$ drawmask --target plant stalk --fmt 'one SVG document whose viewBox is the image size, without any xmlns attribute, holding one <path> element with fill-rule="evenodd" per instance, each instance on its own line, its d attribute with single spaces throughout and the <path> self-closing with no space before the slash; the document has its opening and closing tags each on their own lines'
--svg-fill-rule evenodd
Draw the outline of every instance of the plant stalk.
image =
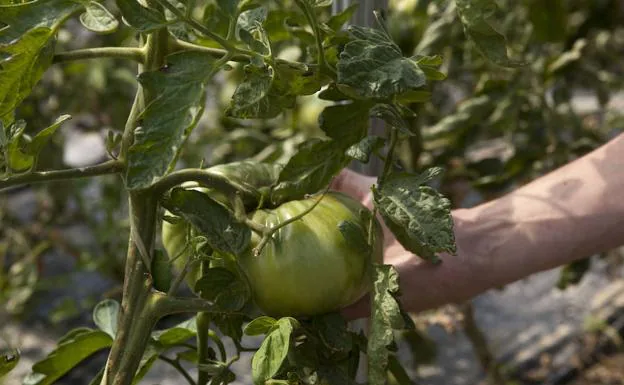
<svg viewBox="0 0 624 385">
<path fill-rule="evenodd" d="M 112 160 L 97 165 L 85 167 L 60 170 L 32 172 L 0 178 L 0 191 L 6 188 L 24 184 L 48 182 L 52 181 L 82 178 L 117 173 L 123 171 L 123 163 L 118 161 Z"/>
<path fill-rule="evenodd" d="M 54 55 L 53 62 L 58 63 L 87 59 L 102 58 L 115 58 L 132 60 L 141 63 L 143 63 L 145 59 L 145 52 L 141 48 L 129 47 L 98 47 L 96 48 L 90 48 L 80 49 L 58 53 Z"/>
<path fill-rule="evenodd" d="M 146 265 L 151 259 L 158 220 L 158 196 L 151 190 L 131 191 L 129 198 L 130 214 L 132 218 L 129 244 L 125 268 L 123 294 L 120 312 L 119 328 L 111 349 L 102 383 L 108 385 L 130 385 L 132 382 L 150 338 L 151 332 L 159 316 L 157 310 L 158 298 L 152 294 L 152 278 Z M 145 64 L 138 69 L 148 71 L 158 69 L 163 65 L 167 50 L 168 33 L 166 29 L 161 29 L 149 35 L 145 46 L 146 54 Z M 123 135 L 124 140 L 120 157 L 124 163 L 133 135 L 136 116 L 142 106 L 147 105 L 153 96 L 141 91 L 140 86 Z M 144 262 L 138 245 L 143 245 L 149 260 Z"/>
</svg>

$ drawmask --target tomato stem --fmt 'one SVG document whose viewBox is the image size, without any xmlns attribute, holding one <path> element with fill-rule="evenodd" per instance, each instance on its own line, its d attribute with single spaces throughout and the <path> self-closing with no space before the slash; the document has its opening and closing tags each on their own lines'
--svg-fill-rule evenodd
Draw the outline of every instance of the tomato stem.
<svg viewBox="0 0 624 385">
<path fill-rule="evenodd" d="M 210 379 L 210 375 L 206 370 L 202 370 L 199 364 L 207 364 L 209 359 L 208 354 L 208 341 L 210 330 L 210 314 L 206 312 L 198 312 L 196 319 L 197 332 L 196 336 L 198 360 L 198 385 L 206 385 Z"/>
</svg>

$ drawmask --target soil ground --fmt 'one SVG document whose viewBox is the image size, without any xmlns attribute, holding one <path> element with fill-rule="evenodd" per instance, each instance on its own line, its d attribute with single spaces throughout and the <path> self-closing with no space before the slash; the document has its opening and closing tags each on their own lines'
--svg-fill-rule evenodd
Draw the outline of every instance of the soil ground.
<svg viewBox="0 0 624 385">
<path fill-rule="evenodd" d="M 568 385 L 624 385 L 624 352 L 610 356 L 605 357 L 596 364 L 586 370 L 576 379 Z"/>
</svg>

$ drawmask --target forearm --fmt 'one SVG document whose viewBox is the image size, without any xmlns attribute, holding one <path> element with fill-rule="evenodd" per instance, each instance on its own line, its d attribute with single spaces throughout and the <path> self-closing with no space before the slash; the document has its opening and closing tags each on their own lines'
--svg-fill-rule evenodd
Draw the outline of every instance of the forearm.
<svg viewBox="0 0 624 385">
<path fill-rule="evenodd" d="M 414 257 L 407 254 L 398 256 L 395 262 L 401 266 L 404 293 L 411 292 L 404 297 L 409 310 L 421 310 L 437 306 L 444 303 L 461 301 L 495 287 L 510 283 L 534 273 L 561 265 L 624 244 L 624 135 L 621 135 L 599 149 L 561 168 L 550 173 L 503 197 L 470 209 L 458 210 L 453 213 L 456 224 L 455 232 L 458 249 L 458 256 L 446 256 L 441 266 L 431 266 L 418 262 Z"/>
</svg>

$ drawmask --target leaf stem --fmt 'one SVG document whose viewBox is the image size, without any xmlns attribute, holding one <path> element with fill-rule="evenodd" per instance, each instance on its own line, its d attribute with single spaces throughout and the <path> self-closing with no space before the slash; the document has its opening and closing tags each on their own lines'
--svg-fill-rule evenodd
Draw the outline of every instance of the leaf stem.
<svg viewBox="0 0 624 385">
<path fill-rule="evenodd" d="M 142 48 L 128 47 L 98 47 L 94 48 L 90 48 L 80 49 L 62 52 L 54 54 L 53 63 L 59 63 L 79 60 L 99 58 L 113 58 L 133 60 L 140 63 L 144 63 L 146 54 Z"/>
<path fill-rule="evenodd" d="M 335 75 L 335 71 L 327 63 L 325 57 L 323 44 L 322 39 L 322 33 L 315 13 L 313 8 L 307 0 L 294 0 L 303 12 L 314 33 L 317 49 L 317 60 L 319 65 L 321 69 L 326 69 L 332 73 L 332 75 Z"/>
<path fill-rule="evenodd" d="M 217 58 L 221 58 L 229 53 L 227 50 L 216 48 L 203 46 L 177 39 L 170 41 L 172 51 L 188 50 L 191 51 L 203 52 L 211 55 Z M 278 58 L 274 60 L 274 64 L 287 66 L 302 71 L 316 71 L 319 66 L 313 63 L 309 64 L 307 63 L 292 61 Z M 252 56 L 253 52 L 237 48 L 237 52 L 231 53 L 229 60 L 235 62 L 248 62 Z"/>
<path fill-rule="evenodd" d="M 174 360 L 167 357 L 163 355 L 159 355 L 159 357 L 158 358 L 174 367 L 177 371 L 178 370 L 187 381 L 190 385 L 196 385 L 196 383 L 190 375 L 184 368 L 180 363 L 178 360 Z"/>
<path fill-rule="evenodd" d="M 214 57 L 219 58 L 223 57 L 229 53 L 227 50 L 218 48 L 208 47 L 192 43 L 177 39 L 171 41 L 171 46 L 173 51 L 182 50 L 187 50 L 201 52 L 209 54 Z M 243 62 L 249 60 L 249 56 L 245 54 L 241 53 L 236 53 L 231 56 L 230 60 L 237 62 Z"/>
<path fill-rule="evenodd" d="M 237 22 L 238 19 L 240 15 L 238 8 L 237 9 L 235 13 L 230 19 L 228 27 L 228 31 L 226 36 L 226 40 L 228 41 L 232 41 L 234 39 L 236 30 Z"/>
<path fill-rule="evenodd" d="M 155 195 L 161 195 L 175 187 L 189 181 L 194 181 L 203 186 L 215 188 L 224 193 L 231 196 L 230 194 L 236 194 L 236 188 L 230 184 L 229 179 L 225 176 L 209 173 L 201 169 L 186 169 L 176 171 L 164 176 L 150 187 Z"/>
<path fill-rule="evenodd" d="M 32 183 L 39 183 L 60 180 L 74 179 L 81 178 L 118 173 L 123 171 L 124 166 L 122 162 L 116 160 L 112 160 L 97 165 L 85 167 L 60 170 L 43 171 L 20 174 L 0 178 L 0 191 L 5 188 L 20 185 Z"/>
<path fill-rule="evenodd" d="M 192 18 L 186 15 L 174 5 L 165 0 L 155 0 L 162 6 L 167 9 L 180 19 L 180 20 L 185 22 L 198 31 L 207 36 L 219 44 L 232 54 L 240 53 L 241 52 L 246 52 L 246 50 L 242 50 L 237 47 L 231 42 L 213 32 L 205 26 L 201 24 Z"/>
</svg>

